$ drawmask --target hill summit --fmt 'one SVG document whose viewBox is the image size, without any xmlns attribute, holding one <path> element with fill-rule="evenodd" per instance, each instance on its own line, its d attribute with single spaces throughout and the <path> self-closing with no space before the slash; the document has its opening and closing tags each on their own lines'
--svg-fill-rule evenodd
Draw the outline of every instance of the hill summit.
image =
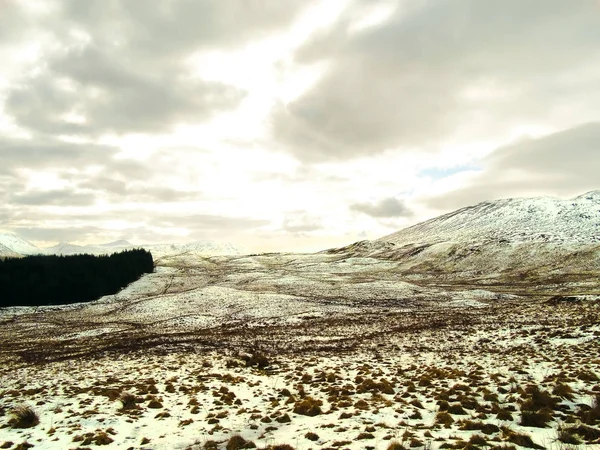
<svg viewBox="0 0 600 450">
<path fill-rule="evenodd" d="M 415 243 L 470 242 L 502 241 L 507 242 L 552 242 L 570 244 L 600 242 L 600 190 L 596 190 L 568 200 L 564 200 L 548 197 L 526 198 L 512 198 L 494 201 L 483 202 L 476 205 L 463 208 L 402 230 L 376 240 L 380 242 L 389 242 L 399 245 Z"/>
</svg>

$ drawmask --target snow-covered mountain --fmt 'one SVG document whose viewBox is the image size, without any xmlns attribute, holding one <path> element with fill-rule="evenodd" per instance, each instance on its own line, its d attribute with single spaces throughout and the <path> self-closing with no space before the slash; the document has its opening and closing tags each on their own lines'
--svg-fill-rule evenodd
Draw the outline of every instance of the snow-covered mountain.
<svg viewBox="0 0 600 450">
<path fill-rule="evenodd" d="M 0 232 L 0 257 L 27 255 L 42 253 L 40 249 L 31 243 L 13 233 L 7 232 Z"/>
<path fill-rule="evenodd" d="M 235 255 L 243 253 L 240 249 L 231 244 L 208 240 L 204 240 L 185 244 L 164 244 L 146 245 L 140 246 L 151 252 L 155 257 L 159 256 L 186 253 L 194 253 L 204 255 Z"/>
<path fill-rule="evenodd" d="M 549 197 L 533 198 L 513 198 L 481 203 L 452 212 L 405 229 L 377 240 L 379 242 L 389 242 L 399 245 L 424 243 L 431 244 L 443 242 L 484 242 L 488 241 L 519 242 L 552 242 L 570 244 L 600 242 L 600 189 L 568 200 L 563 200 Z"/>
<path fill-rule="evenodd" d="M 413 279 L 445 280 L 451 283 L 518 283 L 539 284 L 575 282 L 596 284 L 600 270 L 600 191 L 594 191 L 569 200 L 545 197 L 537 198 L 516 198 L 485 202 L 455 211 L 421 223 L 373 241 L 361 241 L 346 247 L 327 251 L 333 253 L 381 259 L 398 263 L 398 273 Z"/>
<path fill-rule="evenodd" d="M 118 252 L 129 249 L 138 248 L 143 248 L 151 252 L 156 257 L 175 254 L 190 253 L 194 253 L 202 255 L 218 255 L 239 254 L 240 250 L 228 243 L 222 243 L 215 241 L 201 241 L 183 244 L 145 244 L 135 245 L 123 240 L 103 244 L 82 246 L 63 242 L 51 247 L 43 248 L 44 254 L 56 254 L 65 255 L 82 254 L 84 253 L 97 255 Z"/>
<path fill-rule="evenodd" d="M 153 253 L 155 257 L 169 255 L 189 253 L 203 255 L 238 255 L 243 251 L 231 244 L 208 240 L 182 244 L 147 244 L 135 245 L 125 240 L 120 240 L 102 244 L 92 245 L 78 245 L 67 242 L 62 242 L 50 247 L 40 248 L 11 232 L 0 232 L 0 257 L 15 257 L 27 255 L 42 254 L 70 255 L 79 254 L 92 254 L 96 255 L 109 254 L 135 248 L 143 248 Z"/>
</svg>

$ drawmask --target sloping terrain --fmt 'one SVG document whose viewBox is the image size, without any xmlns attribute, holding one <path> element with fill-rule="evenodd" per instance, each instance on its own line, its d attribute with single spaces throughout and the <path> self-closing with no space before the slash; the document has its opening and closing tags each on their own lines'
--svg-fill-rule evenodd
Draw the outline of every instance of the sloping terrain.
<svg viewBox="0 0 600 450">
<path fill-rule="evenodd" d="M 534 242 L 538 243 L 553 242 L 569 245 L 600 243 L 600 191 L 593 191 L 569 200 L 562 200 L 550 197 L 534 198 L 513 198 L 481 203 L 452 212 L 405 229 L 393 234 L 380 238 L 378 242 L 391 242 L 398 245 L 427 243 L 432 244 L 443 242 L 474 242 L 478 243 L 500 241 L 512 243 L 523 242 Z"/>
<path fill-rule="evenodd" d="M 8 308 L 0 311 L 0 445 L 14 449 L 25 441 L 41 449 L 89 448 L 180 449 L 246 448 L 245 439 L 264 449 L 285 443 L 295 448 L 370 449 L 435 448 L 563 448 L 577 444 L 600 449 L 600 290 L 595 218 L 577 224 L 577 237 L 557 217 L 571 224 L 578 213 L 595 217 L 599 195 L 592 193 L 569 202 L 542 199 L 501 201 L 465 209 L 384 238 L 314 254 L 204 255 L 189 248 L 157 256 L 155 270 L 119 293 L 88 304 L 33 308 Z M 564 211 L 537 230 L 519 226 L 523 213 L 544 216 L 550 211 Z M 34 407 L 41 423 L 19 429 L 18 414 L 22 405 Z M 467 223 L 479 224 L 479 232 L 467 230 Z M 540 237 L 553 231 L 556 240 Z"/>
<path fill-rule="evenodd" d="M 328 251 L 399 262 L 398 268 L 407 279 L 438 282 L 442 280 L 450 284 L 474 284 L 489 286 L 508 284 L 529 287 L 544 285 L 560 287 L 580 285 L 597 286 L 597 275 L 600 271 L 600 191 L 594 191 L 570 200 L 548 198 L 510 199 L 482 203 L 453 212 L 413 226 L 372 242 L 363 241 L 344 248 Z"/>
</svg>

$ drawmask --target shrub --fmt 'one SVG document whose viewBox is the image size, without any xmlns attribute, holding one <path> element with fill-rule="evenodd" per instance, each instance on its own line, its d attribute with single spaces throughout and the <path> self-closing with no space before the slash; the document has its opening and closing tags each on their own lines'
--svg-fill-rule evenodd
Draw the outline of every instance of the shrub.
<svg viewBox="0 0 600 450">
<path fill-rule="evenodd" d="M 268 367 L 271 364 L 266 355 L 258 351 L 256 351 L 249 355 L 245 355 L 241 358 L 244 360 L 247 367 L 257 367 L 261 369 Z"/>
<path fill-rule="evenodd" d="M 319 440 L 319 436 L 315 433 L 311 432 L 307 432 L 305 435 L 305 438 L 311 441 L 315 441 Z"/>
<path fill-rule="evenodd" d="M 163 407 L 162 403 L 157 399 L 155 398 L 151 398 L 147 406 L 148 408 L 155 409 L 159 409 Z"/>
<path fill-rule="evenodd" d="M 558 383 L 560 384 L 555 385 L 553 389 L 552 394 L 553 394 L 561 398 L 571 401 L 574 399 L 573 390 L 568 384 L 562 383 Z"/>
<path fill-rule="evenodd" d="M 526 397 L 522 405 L 521 409 L 524 410 L 533 411 L 538 410 L 543 408 L 547 408 L 553 410 L 560 401 L 560 399 L 549 394 L 548 392 L 540 390 L 537 385 L 530 385 L 525 389 L 525 393 Z"/>
<path fill-rule="evenodd" d="M 464 420 L 459 422 L 460 430 L 474 430 L 481 431 L 483 434 L 490 435 L 499 431 L 501 431 L 499 427 L 493 424 L 481 422 L 481 421 Z"/>
<path fill-rule="evenodd" d="M 452 423 L 454 423 L 454 420 L 451 415 L 447 412 L 443 411 L 439 411 L 436 415 L 435 419 L 435 423 L 443 425 L 444 427 L 449 428 Z"/>
<path fill-rule="evenodd" d="M 245 440 L 244 438 L 239 435 L 233 435 L 228 441 L 226 445 L 226 450 L 230 450 L 249 449 L 256 447 L 254 443 L 250 441 Z"/>
<path fill-rule="evenodd" d="M 523 447 L 537 449 L 544 449 L 544 447 L 534 443 L 529 435 L 519 433 L 507 427 L 501 427 L 504 438 L 510 442 Z"/>
<path fill-rule="evenodd" d="M 314 416 L 322 414 L 322 410 L 321 407 L 323 403 L 321 400 L 317 400 L 309 396 L 305 398 L 301 401 L 296 403 L 293 412 L 297 414 L 308 416 Z"/>
<path fill-rule="evenodd" d="M 356 438 L 356 440 L 364 440 L 369 439 L 373 439 L 376 437 L 371 433 L 365 432 L 361 432 Z"/>
<path fill-rule="evenodd" d="M 574 428 L 572 427 L 559 426 L 557 430 L 557 440 L 561 442 L 567 444 L 578 445 L 582 442 L 580 440 L 574 431 Z"/>
<path fill-rule="evenodd" d="M 561 442 L 575 445 L 580 444 L 582 438 L 587 443 L 597 443 L 600 438 L 600 430 L 582 424 L 569 427 L 559 427 L 558 432 L 558 440 Z"/>
<path fill-rule="evenodd" d="M 577 412 L 578 417 L 584 424 L 591 425 L 595 425 L 600 423 L 600 394 L 596 394 L 592 402 L 591 406 L 583 405 L 580 406 Z"/>
<path fill-rule="evenodd" d="M 456 403 L 454 404 L 450 404 L 448 407 L 448 413 L 458 415 L 465 415 L 467 414 L 463 407 L 460 404 Z"/>
<path fill-rule="evenodd" d="M 39 424 L 39 417 L 35 411 L 29 406 L 22 405 L 15 408 L 11 411 L 12 418 L 8 423 L 14 428 L 29 428 L 34 427 Z"/>
<path fill-rule="evenodd" d="M 136 409 L 137 407 L 136 396 L 128 392 L 125 391 L 120 394 L 119 399 L 122 405 L 121 410 L 125 411 L 127 410 Z"/>
<path fill-rule="evenodd" d="M 406 449 L 403 445 L 396 441 L 393 441 L 388 445 L 387 450 L 406 450 Z"/>
<path fill-rule="evenodd" d="M 543 428 L 547 427 L 548 423 L 552 421 L 553 416 L 551 410 L 544 408 L 537 411 L 523 410 L 521 416 L 520 425 L 528 427 L 532 427 Z"/>
<path fill-rule="evenodd" d="M 468 442 L 472 445 L 479 446 L 487 446 L 487 441 L 484 437 L 480 435 L 475 434 L 470 437 L 470 438 Z"/>
<path fill-rule="evenodd" d="M 508 410 L 504 409 L 499 409 L 496 415 L 496 417 L 498 420 L 505 421 L 511 421 L 513 420 L 513 416 L 512 415 Z"/>
</svg>

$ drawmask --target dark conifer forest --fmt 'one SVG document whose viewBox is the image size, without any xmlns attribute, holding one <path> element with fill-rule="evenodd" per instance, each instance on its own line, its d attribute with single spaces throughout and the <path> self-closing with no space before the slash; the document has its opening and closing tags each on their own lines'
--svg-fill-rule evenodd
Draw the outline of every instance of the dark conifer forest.
<svg viewBox="0 0 600 450">
<path fill-rule="evenodd" d="M 31 306 L 65 304 L 93 301 L 103 296 L 116 293 L 132 282 L 140 278 L 142 274 L 154 272 L 154 265 L 151 253 L 142 249 L 135 249 L 109 255 L 96 256 L 87 254 L 66 256 L 50 255 L 40 255 L 0 260 L 0 307 L 13 306 Z"/>
</svg>

